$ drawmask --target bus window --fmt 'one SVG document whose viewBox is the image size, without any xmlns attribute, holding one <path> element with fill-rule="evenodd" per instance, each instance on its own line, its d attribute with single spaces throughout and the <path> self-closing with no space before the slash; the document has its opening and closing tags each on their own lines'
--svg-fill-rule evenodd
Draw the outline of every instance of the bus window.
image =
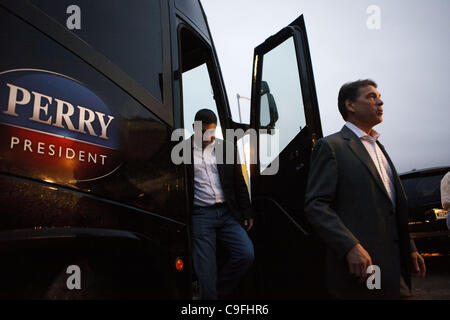
<svg viewBox="0 0 450 320">
<path fill-rule="evenodd" d="M 125 6 L 122 0 L 95 1 L 87 0 L 33 0 L 32 3 L 90 45 L 97 51 L 102 54 L 150 92 L 153 97 L 162 102 L 162 84 L 160 80 L 163 59 L 162 50 L 161 19 L 160 0 L 149 1 L 133 0 L 127 1 Z M 76 6 L 79 10 L 79 28 L 69 28 L 71 22 L 74 18 L 75 11 L 70 10 Z"/>
<path fill-rule="evenodd" d="M 216 138 L 223 139 L 222 126 L 221 128 L 215 93 L 214 95 L 212 76 L 214 74 L 211 70 L 211 62 L 208 47 L 189 30 L 183 28 L 180 33 L 182 73 L 182 87 L 183 115 L 184 127 L 186 131 L 186 138 L 193 134 L 193 130 L 192 126 L 196 112 L 201 109 L 206 108 L 212 110 L 216 115 L 218 119 L 216 134 Z"/>
</svg>

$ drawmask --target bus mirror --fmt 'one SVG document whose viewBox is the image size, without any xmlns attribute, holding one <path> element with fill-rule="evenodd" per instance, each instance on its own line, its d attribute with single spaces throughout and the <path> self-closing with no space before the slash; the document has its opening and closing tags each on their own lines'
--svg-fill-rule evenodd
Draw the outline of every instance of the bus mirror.
<svg viewBox="0 0 450 320">
<path fill-rule="evenodd" d="M 265 81 L 261 81 L 261 96 L 263 96 L 265 94 L 270 93 L 270 90 L 267 82 Z"/>
<path fill-rule="evenodd" d="M 260 111 L 261 115 L 265 116 L 261 116 L 261 120 L 260 124 L 262 129 L 267 129 L 270 131 L 275 128 L 275 124 L 278 120 L 279 117 L 275 100 L 273 96 L 270 92 L 269 84 L 265 81 L 261 81 L 261 97 L 260 102 L 261 100 L 260 106 L 261 110 Z M 264 117 L 266 120 L 262 120 Z"/>
</svg>

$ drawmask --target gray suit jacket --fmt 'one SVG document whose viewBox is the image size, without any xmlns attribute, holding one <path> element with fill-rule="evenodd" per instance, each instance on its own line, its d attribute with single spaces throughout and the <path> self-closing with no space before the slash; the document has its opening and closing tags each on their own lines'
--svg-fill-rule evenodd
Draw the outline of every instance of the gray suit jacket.
<svg viewBox="0 0 450 320">
<path fill-rule="evenodd" d="M 410 252 L 415 249 L 414 243 L 409 239 L 407 200 L 398 175 L 392 162 L 382 145 L 378 142 L 392 169 L 396 194 L 396 203 L 394 207 L 371 158 L 361 141 L 351 130 L 344 126 L 341 131 L 319 140 L 316 144 L 313 151 L 305 201 L 305 214 L 320 238 L 324 241 L 327 247 L 326 265 L 327 281 L 330 292 L 335 297 L 349 299 L 396 298 L 399 294 L 401 275 L 406 283 L 410 288 Z M 358 242 L 370 253 L 373 264 L 380 266 L 381 276 L 381 290 L 369 290 L 365 283 L 361 284 L 349 273 L 345 255 Z"/>
</svg>

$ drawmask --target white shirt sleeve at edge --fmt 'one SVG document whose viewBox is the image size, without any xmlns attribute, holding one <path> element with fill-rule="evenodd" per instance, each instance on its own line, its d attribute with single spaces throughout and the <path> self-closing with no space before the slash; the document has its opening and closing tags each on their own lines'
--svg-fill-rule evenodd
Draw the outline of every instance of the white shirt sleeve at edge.
<svg viewBox="0 0 450 320">
<path fill-rule="evenodd" d="M 443 178 L 441 181 L 441 196 L 442 208 L 445 210 L 450 210 L 450 172 L 448 172 Z M 450 215 L 447 215 L 447 226 L 450 231 Z"/>
</svg>

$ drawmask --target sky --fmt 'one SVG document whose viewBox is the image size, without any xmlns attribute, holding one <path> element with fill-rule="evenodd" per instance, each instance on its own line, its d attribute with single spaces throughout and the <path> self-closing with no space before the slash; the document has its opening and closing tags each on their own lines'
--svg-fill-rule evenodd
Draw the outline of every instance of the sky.
<svg viewBox="0 0 450 320">
<path fill-rule="evenodd" d="M 251 78 L 254 47 L 276 33 L 303 13 L 306 25 L 323 132 L 325 136 L 340 130 L 345 123 L 337 109 L 337 96 L 339 89 L 345 82 L 368 78 L 375 80 L 384 103 L 384 122 L 373 128 L 381 134 L 380 139 L 400 173 L 411 170 L 450 165 L 450 106 L 447 99 L 450 81 L 450 1 L 446 0 L 284 0 L 201 0 L 203 5 L 215 45 L 234 119 L 239 120 L 238 104 L 236 94 L 245 97 L 251 97 Z M 240 99 L 242 118 L 248 122 L 250 103 L 245 99 Z M 374 12 L 371 6 L 377 6 Z"/>
</svg>

